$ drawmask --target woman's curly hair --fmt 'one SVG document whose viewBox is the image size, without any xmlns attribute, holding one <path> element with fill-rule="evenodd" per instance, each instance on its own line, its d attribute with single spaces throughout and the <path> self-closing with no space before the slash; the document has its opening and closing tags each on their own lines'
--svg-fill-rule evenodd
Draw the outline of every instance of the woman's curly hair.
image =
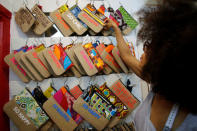
<svg viewBox="0 0 197 131">
<path fill-rule="evenodd" d="M 197 87 L 196 83 L 197 79 L 196 75 L 197 71 L 196 72 L 197 65 L 195 60 L 197 60 L 196 54 L 197 50 L 197 0 L 163 0 L 159 6 L 155 8 L 151 8 L 147 7 L 139 12 L 140 16 L 140 20 L 142 27 L 138 34 L 138 39 L 145 43 L 147 48 L 146 55 L 147 61 L 143 68 L 143 72 L 142 73 L 143 77 L 148 79 L 152 85 L 153 92 L 158 93 L 163 96 L 167 99 L 173 102 L 178 103 L 183 107 L 187 108 L 191 113 L 197 113 L 197 106 L 196 102 L 197 98 Z"/>
</svg>

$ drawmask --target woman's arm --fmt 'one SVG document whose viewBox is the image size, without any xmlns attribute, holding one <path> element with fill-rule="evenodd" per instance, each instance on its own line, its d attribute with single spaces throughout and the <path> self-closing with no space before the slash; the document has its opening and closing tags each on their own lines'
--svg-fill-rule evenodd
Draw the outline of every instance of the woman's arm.
<svg viewBox="0 0 197 131">
<path fill-rule="evenodd" d="M 112 27 L 114 29 L 117 42 L 117 46 L 119 50 L 120 54 L 120 56 L 124 62 L 128 67 L 132 69 L 133 72 L 141 78 L 143 79 L 141 74 L 142 70 L 142 66 L 139 60 L 136 59 L 132 54 L 130 50 L 128 45 L 126 43 L 119 28 L 116 24 L 115 22 L 114 22 L 110 19 L 108 19 L 106 23 L 106 27 L 108 28 Z"/>
</svg>

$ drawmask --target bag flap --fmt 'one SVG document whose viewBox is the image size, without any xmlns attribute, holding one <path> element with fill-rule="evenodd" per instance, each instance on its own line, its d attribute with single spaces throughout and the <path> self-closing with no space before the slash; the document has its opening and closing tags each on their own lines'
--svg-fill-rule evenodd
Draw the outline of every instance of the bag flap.
<svg viewBox="0 0 197 131">
<path fill-rule="evenodd" d="M 70 36 L 73 32 L 73 31 L 69 26 L 63 19 L 60 12 L 58 11 L 60 10 L 56 10 L 50 13 L 50 17 L 52 18 L 54 22 L 60 30 L 63 35 L 66 36 Z"/>
<path fill-rule="evenodd" d="M 73 72 L 74 76 L 78 78 L 82 76 L 76 68 L 77 67 L 71 67 L 71 71 Z"/>
<path fill-rule="evenodd" d="M 101 55 L 101 56 L 105 63 L 109 64 L 107 65 L 110 66 L 116 73 L 120 73 L 120 67 L 119 66 L 111 55 L 104 50 L 103 51 Z"/>
<path fill-rule="evenodd" d="M 54 122 L 61 130 L 72 131 L 77 127 L 77 125 L 75 121 L 66 113 L 63 109 L 56 101 L 52 96 L 51 98 L 50 98 L 44 103 L 43 107 L 44 109 L 50 117 Z"/>
<path fill-rule="evenodd" d="M 17 95 L 16 95 L 14 99 L 15 99 L 17 105 L 18 104 L 20 108 L 20 109 L 24 110 L 27 116 L 31 119 L 35 126 L 39 128 L 40 127 L 46 123 L 49 119 L 49 118 L 42 108 L 40 106 L 42 105 L 38 105 L 41 103 L 38 104 L 36 100 L 29 91 L 26 88 L 22 91 Z"/>
<path fill-rule="evenodd" d="M 20 59 L 22 54 L 25 52 L 21 51 L 15 54 L 15 58 L 18 63 L 25 71 L 30 79 L 35 81 L 36 80 L 32 73 L 29 71 L 27 67 L 25 67 L 25 66 L 21 61 Z"/>
<path fill-rule="evenodd" d="M 86 52 L 82 46 L 83 45 L 76 47 L 74 50 L 76 56 L 80 62 L 83 68 L 89 76 L 96 75 L 94 74 L 98 73 L 98 71 L 90 59 Z"/>
<path fill-rule="evenodd" d="M 105 45 L 101 43 L 102 44 L 99 44 L 96 48 L 96 49 L 99 53 L 101 55 L 103 51 L 104 49 L 105 51 Z M 103 72 L 107 75 L 113 72 L 111 68 L 106 64 L 105 65 Z"/>
<path fill-rule="evenodd" d="M 75 102 L 73 106 L 73 109 L 77 112 L 87 121 L 98 130 L 101 130 L 105 128 L 109 121 L 110 120 L 108 120 L 102 116 L 95 110 L 91 109 L 91 108 L 80 96 Z"/>
<path fill-rule="evenodd" d="M 138 99 L 132 94 L 128 90 L 120 80 L 117 80 L 113 85 L 109 87 L 114 94 L 129 108 L 129 111 L 133 111 L 139 104 L 140 103 Z"/>
<path fill-rule="evenodd" d="M 25 71 L 18 63 L 15 58 L 15 57 L 14 53 L 12 53 L 4 57 L 4 60 L 9 66 L 17 75 L 22 81 L 26 83 L 30 81 L 29 77 L 28 77 L 26 72 Z"/>
<path fill-rule="evenodd" d="M 14 123 L 19 129 L 21 131 L 36 131 L 37 129 L 37 128 L 33 123 L 31 120 L 21 108 L 16 104 L 15 99 L 12 99 L 12 100 L 5 104 L 3 108 L 4 111 L 8 116 Z"/>
<path fill-rule="evenodd" d="M 124 72 L 124 73 L 128 73 L 128 69 L 120 57 L 119 51 L 117 47 L 114 47 L 112 51 L 112 53 L 114 57 L 114 58 Z"/>
<path fill-rule="evenodd" d="M 85 28 L 73 14 L 68 10 L 62 14 L 62 18 L 66 21 L 73 30 L 74 31 L 79 35 L 81 35 L 87 31 L 87 28 Z"/>
<path fill-rule="evenodd" d="M 34 33 L 38 35 L 40 35 L 47 31 L 50 27 L 52 27 L 53 24 L 49 19 L 38 6 L 36 3 L 32 9 L 32 15 L 33 13 L 36 18 L 35 25 L 33 29 Z"/>
<path fill-rule="evenodd" d="M 15 17 L 16 24 L 20 27 L 23 32 L 28 32 L 34 23 L 35 22 L 35 18 L 34 17 L 27 7 L 23 7 L 25 8 L 21 8 L 16 12 Z"/>
<path fill-rule="evenodd" d="M 38 57 L 42 62 L 45 66 L 51 75 L 52 74 L 54 73 L 52 72 L 50 67 L 45 58 L 44 59 L 43 51 L 43 50 L 39 52 L 37 52 Z"/>
<path fill-rule="evenodd" d="M 54 53 L 50 48 L 46 48 L 43 52 L 43 54 L 45 58 L 49 64 L 55 75 L 58 76 L 64 73 L 65 71 L 61 64 L 58 60 Z"/>
<path fill-rule="evenodd" d="M 27 52 L 22 54 L 21 57 L 21 61 L 25 66 L 25 67 L 29 68 L 28 69 L 33 75 L 36 79 L 36 80 L 41 81 L 44 79 L 41 75 L 40 73 L 39 75 L 39 73 L 28 60 L 27 61 L 26 54 L 30 51 Z"/>
<path fill-rule="evenodd" d="M 86 25 L 87 23 L 88 27 L 92 29 L 95 33 L 99 33 L 103 28 L 103 26 L 95 20 L 85 12 L 83 11 L 81 11 L 78 16 L 80 20 L 82 20 Z"/>
<path fill-rule="evenodd" d="M 29 51 L 28 52 L 26 55 L 27 59 L 28 59 L 37 71 L 39 71 L 39 73 L 43 76 L 41 77 L 47 78 L 51 75 L 50 74 L 46 67 L 43 63 L 39 58 L 36 51 L 33 49 Z"/>
<path fill-rule="evenodd" d="M 94 47 L 92 43 L 85 43 L 87 44 L 83 45 L 83 47 L 91 60 L 92 60 L 93 63 L 99 72 L 102 71 L 105 65 L 104 61 L 102 60 L 99 54 L 95 48 Z"/>
<path fill-rule="evenodd" d="M 76 44 L 78 45 L 74 45 L 74 46 L 70 48 L 65 50 L 67 54 L 73 63 L 76 68 L 79 72 L 80 74 L 85 75 L 86 74 L 83 68 L 78 60 L 75 55 L 74 50 L 77 46 L 81 46 L 81 44 Z"/>
</svg>

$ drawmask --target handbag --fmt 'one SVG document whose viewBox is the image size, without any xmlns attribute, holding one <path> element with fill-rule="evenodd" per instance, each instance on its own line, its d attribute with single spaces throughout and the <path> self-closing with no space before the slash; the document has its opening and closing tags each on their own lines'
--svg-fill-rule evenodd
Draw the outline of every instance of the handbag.
<svg viewBox="0 0 197 131">
<path fill-rule="evenodd" d="M 31 28 L 35 22 L 36 21 L 34 17 L 30 11 L 27 7 L 23 7 L 21 8 L 16 12 L 15 17 L 16 24 L 20 27 L 23 32 L 28 32 Z"/>
<path fill-rule="evenodd" d="M 73 30 L 71 28 L 63 19 L 61 15 L 63 13 L 68 10 L 68 8 L 66 4 L 64 5 L 61 6 L 61 7 L 54 11 L 50 13 L 50 17 L 52 18 L 54 22 L 60 30 L 63 35 L 66 36 L 71 36 L 69 35 L 73 34 Z"/>
</svg>

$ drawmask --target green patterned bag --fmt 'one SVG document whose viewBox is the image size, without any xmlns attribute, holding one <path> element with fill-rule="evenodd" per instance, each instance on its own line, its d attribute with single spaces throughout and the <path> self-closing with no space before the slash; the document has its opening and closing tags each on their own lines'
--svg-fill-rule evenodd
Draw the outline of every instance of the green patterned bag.
<svg viewBox="0 0 197 131">
<path fill-rule="evenodd" d="M 118 9 L 123 17 L 124 22 L 129 26 L 132 30 L 135 29 L 138 24 L 138 22 L 125 10 L 123 6 L 120 6 Z"/>
<path fill-rule="evenodd" d="M 23 109 L 27 116 L 32 120 L 36 127 L 38 127 L 38 128 L 46 122 L 49 118 L 39 105 L 38 105 L 36 101 L 26 89 L 24 89 L 19 95 L 15 96 L 15 100 L 17 104 L 18 104 L 21 109 Z"/>
</svg>

